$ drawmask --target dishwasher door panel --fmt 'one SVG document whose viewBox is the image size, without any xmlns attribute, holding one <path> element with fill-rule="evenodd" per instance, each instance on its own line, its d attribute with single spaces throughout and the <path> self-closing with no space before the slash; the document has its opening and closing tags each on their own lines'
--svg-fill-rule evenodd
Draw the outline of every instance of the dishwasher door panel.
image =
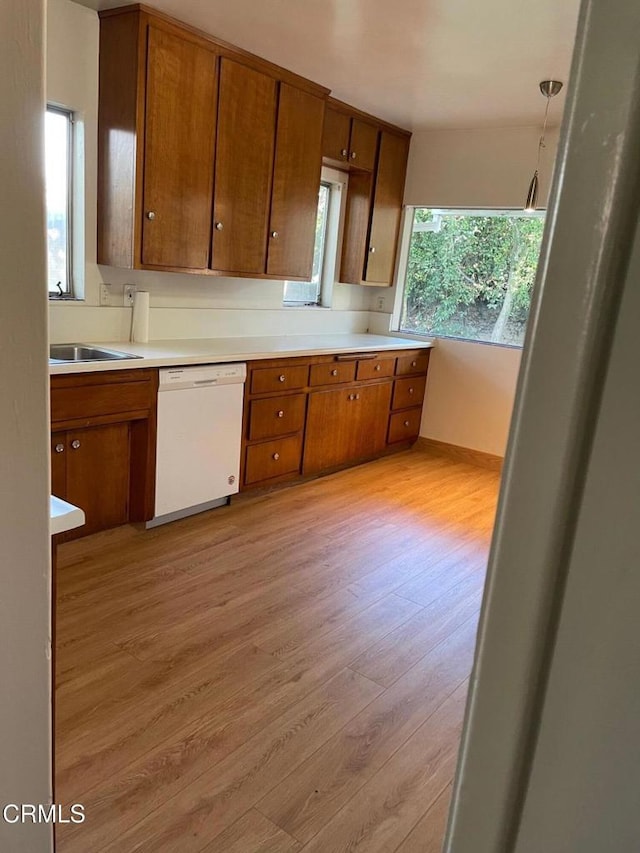
<svg viewBox="0 0 640 853">
<path fill-rule="evenodd" d="M 156 475 L 156 517 L 175 512 L 233 494 L 238 493 L 242 424 L 243 384 L 236 384 L 168 390 L 158 394 L 157 468 Z"/>
</svg>

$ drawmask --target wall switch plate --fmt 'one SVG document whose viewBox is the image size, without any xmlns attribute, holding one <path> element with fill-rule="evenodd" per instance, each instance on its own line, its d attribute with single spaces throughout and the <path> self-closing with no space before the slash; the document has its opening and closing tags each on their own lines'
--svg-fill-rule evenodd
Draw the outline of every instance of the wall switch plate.
<svg viewBox="0 0 640 853">
<path fill-rule="evenodd" d="M 123 303 L 124 307 L 132 307 L 134 303 L 136 290 L 136 285 L 126 284 L 125 283 L 123 291 Z"/>
<path fill-rule="evenodd" d="M 99 301 L 101 306 L 110 306 L 111 304 L 110 298 L 111 296 L 110 284 L 106 283 L 101 283 L 99 290 Z"/>
<path fill-rule="evenodd" d="M 376 310 L 380 311 L 384 311 L 385 305 L 385 299 L 383 296 L 379 296 L 376 300 Z"/>
</svg>

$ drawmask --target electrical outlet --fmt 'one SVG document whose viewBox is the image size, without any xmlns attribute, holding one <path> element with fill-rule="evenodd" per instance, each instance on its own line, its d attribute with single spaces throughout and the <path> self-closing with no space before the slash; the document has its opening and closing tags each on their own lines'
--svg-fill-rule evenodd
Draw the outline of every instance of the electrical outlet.
<svg viewBox="0 0 640 853">
<path fill-rule="evenodd" d="M 136 285 L 126 284 L 125 283 L 123 291 L 123 303 L 124 307 L 132 307 L 134 303 L 136 290 Z"/>
<path fill-rule="evenodd" d="M 385 298 L 382 296 L 378 296 L 376 302 L 376 309 L 379 311 L 384 311 L 385 305 Z"/>
<path fill-rule="evenodd" d="M 99 291 L 99 300 L 101 306 L 111 306 L 110 296 L 111 298 L 111 285 L 107 283 L 101 283 Z"/>
</svg>

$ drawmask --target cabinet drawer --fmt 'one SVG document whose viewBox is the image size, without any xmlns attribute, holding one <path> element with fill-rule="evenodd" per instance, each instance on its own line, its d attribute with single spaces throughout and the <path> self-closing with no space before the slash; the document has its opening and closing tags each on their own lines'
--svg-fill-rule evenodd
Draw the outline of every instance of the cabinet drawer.
<svg viewBox="0 0 640 853">
<path fill-rule="evenodd" d="M 274 478 L 282 475 L 299 471 L 301 459 L 302 443 L 302 436 L 294 436 L 247 447 L 245 475 L 245 481 L 247 485 Z"/>
<path fill-rule="evenodd" d="M 70 420 L 104 416 L 150 409 L 154 407 L 153 395 L 154 391 L 151 383 L 147 381 L 134 381 L 130 382 L 111 382 L 103 384 L 56 387 L 52 381 L 51 394 L 51 419 L 53 423 Z"/>
<path fill-rule="evenodd" d="M 308 370 L 308 365 L 291 365 L 287 366 L 255 369 L 251 373 L 251 393 L 265 393 L 302 388 L 307 384 Z"/>
<path fill-rule="evenodd" d="M 317 364 L 311 367 L 309 383 L 310 386 L 319 386 L 337 384 L 347 382 L 351 382 L 355 379 L 356 367 L 356 360 L 347 362 L 333 362 Z"/>
<path fill-rule="evenodd" d="M 387 440 L 389 444 L 418 437 L 420 428 L 422 409 L 414 409 L 403 412 L 392 414 L 389 420 L 389 427 Z"/>
<path fill-rule="evenodd" d="M 429 360 L 430 350 L 425 351 L 415 352 L 407 355 L 399 356 L 397 360 L 396 375 L 400 376 L 404 375 L 423 374 L 427 372 Z"/>
<path fill-rule="evenodd" d="M 393 410 L 406 408 L 422 404 L 424 397 L 426 381 L 426 377 L 421 377 L 401 379 L 395 381 L 392 402 L 392 408 Z"/>
<path fill-rule="evenodd" d="M 305 394 L 296 394 L 279 397 L 274 397 L 252 401 L 250 405 L 250 413 L 248 435 L 249 440 L 264 439 L 287 434 L 299 431 L 303 428 L 305 411 Z"/>
<path fill-rule="evenodd" d="M 395 362 L 394 358 L 385 359 L 385 358 L 358 361 L 356 377 L 359 380 L 366 380 L 380 378 L 389 377 L 394 375 Z"/>
</svg>

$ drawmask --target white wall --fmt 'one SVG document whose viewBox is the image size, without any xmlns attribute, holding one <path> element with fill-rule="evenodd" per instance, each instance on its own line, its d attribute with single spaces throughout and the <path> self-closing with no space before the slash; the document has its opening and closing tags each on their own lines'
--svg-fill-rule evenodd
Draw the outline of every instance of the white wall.
<svg viewBox="0 0 640 853">
<path fill-rule="evenodd" d="M 42 0 L 4 0 L 0 5 L 2 48 L 0 52 L 0 102 L 3 106 L 0 133 L 2 204 L 0 208 L 0 286 L 3 294 L 0 318 L 0 590 L 0 803 L 47 803 L 51 797 L 50 666 L 48 655 L 50 566 L 49 559 L 48 386 L 44 203 L 42 142 L 44 107 L 43 52 L 44 44 L 44 10 Z M 51 831 L 46 825 L 10 825 L 0 819 L 0 850 L 16 853 L 39 853 L 51 849 Z"/>
<path fill-rule="evenodd" d="M 535 163 L 541 128 L 530 127 L 422 132 L 415 133 L 412 138 L 404 202 L 409 205 L 441 207 L 522 208 Z M 504 455 L 520 361 L 521 349 L 443 339 L 439 339 L 432 354 L 421 436 L 498 455 Z M 395 293 L 394 289 L 375 293 L 372 299 L 371 331 L 383 333 L 390 329 Z M 549 131 L 541 165 L 539 205 L 546 203 L 558 137 L 557 128 Z M 375 310 L 379 296 L 384 298 L 383 311 Z"/>
<path fill-rule="evenodd" d="M 282 307 L 283 282 L 127 271 L 96 265 L 96 161 L 99 27 L 97 13 L 68 0 L 48 0 L 47 98 L 51 101 L 78 111 L 83 127 L 85 142 L 85 229 L 84 303 L 52 303 L 50 307 L 50 335 L 53 342 L 76 340 L 101 341 L 128 340 L 131 310 L 122 308 L 122 286 L 130 282 L 151 293 L 150 337 L 203 337 L 224 335 L 330 333 L 367 331 L 370 288 L 339 284 L 334 287 L 332 309 L 286 309 Z M 102 282 L 109 283 L 112 307 L 100 306 L 99 287 Z M 199 309 L 186 315 L 184 308 Z"/>
</svg>

